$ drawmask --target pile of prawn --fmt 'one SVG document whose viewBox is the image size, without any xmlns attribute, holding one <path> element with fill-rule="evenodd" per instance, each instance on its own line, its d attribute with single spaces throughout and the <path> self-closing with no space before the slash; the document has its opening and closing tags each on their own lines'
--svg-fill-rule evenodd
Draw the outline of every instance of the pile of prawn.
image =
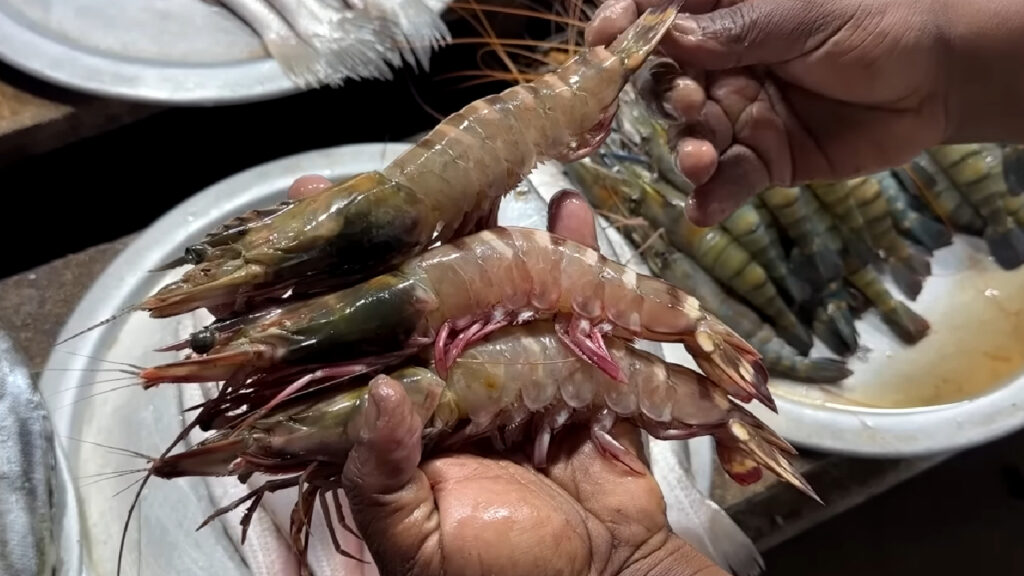
<svg viewBox="0 0 1024 576">
<path fill-rule="evenodd" d="M 620 92 L 654 49 L 677 14 L 682 0 L 672 0 L 645 13 L 611 45 L 582 50 L 553 72 L 472 103 L 451 116 L 384 169 L 358 175 L 311 197 L 253 211 L 223 224 L 162 269 L 189 266 L 180 278 L 163 286 L 134 309 L 165 319 L 206 307 L 218 319 L 162 351 L 189 351 L 185 357 L 138 371 L 144 389 L 166 384 L 219 383 L 217 395 L 192 408 L 196 416 L 162 455 L 153 459 L 132 506 L 151 477 L 232 476 L 243 482 L 256 473 L 278 476 L 210 517 L 247 505 L 243 529 L 265 493 L 298 486 L 300 497 L 292 514 L 291 545 L 303 561 L 314 502 L 330 515 L 327 497 L 339 495 L 341 471 L 363 421 L 369 380 L 386 373 L 402 385 L 423 421 L 425 454 L 461 449 L 474 440 L 490 438 L 500 448 L 529 441 L 535 467 L 545 467 L 550 438 L 570 423 L 585 423 L 602 454 L 639 473 L 644 466 L 608 434 L 618 420 L 630 421 L 657 438 L 670 440 L 712 435 L 723 470 L 742 485 L 759 480 L 763 467 L 813 498 L 818 498 L 790 462 L 794 449 L 742 406 L 755 401 L 775 410 L 761 354 L 692 294 L 661 279 L 642 275 L 550 230 L 496 227 L 498 203 L 543 159 L 570 163 L 594 153 L 608 136 Z M 700 371 L 670 364 L 633 346 L 636 339 L 684 344 Z M 175 446 L 196 428 L 211 435 L 190 449 L 171 455 Z"/>
<path fill-rule="evenodd" d="M 717 226 L 697 227 L 686 218 L 684 207 L 692 186 L 678 170 L 673 152 L 682 124 L 650 91 L 655 75 L 675 66 L 665 58 L 651 57 L 623 91 L 612 133 L 592 155 L 564 165 L 565 173 L 594 206 L 629 238 L 656 275 L 687 291 L 757 349 L 771 375 L 808 383 L 835 384 L 851 376 L 845 360 L 861 349 L 855 319 L 873 307 L 896 337 L 911 345 L 928 336 L 930 323 L 887 288 L 882 276 L 887 273 L 907 301 L 916 301 L 931 270 L 929 255 L 952 244 L 954 232 L 983 237 L 994 260 L 1005 270 L 1017 269 L 1024 261 L 1024 146 L 997 144 L 944 145 L 924 150 L 905 165 L 843 181 L 810 183 L 792 187 L 773 187 L 760 191 Z M 837 357 L 808 357 L 815 336 Z"/>
</svg>

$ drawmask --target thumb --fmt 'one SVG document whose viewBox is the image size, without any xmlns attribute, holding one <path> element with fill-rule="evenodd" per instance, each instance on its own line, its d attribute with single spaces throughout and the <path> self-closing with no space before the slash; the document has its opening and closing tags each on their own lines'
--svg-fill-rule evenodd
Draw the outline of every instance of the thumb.
<svg viewBox="0 0 1024 576">
<path fill-rule="evenodd" d="M 418 466 L 422 450 L 422 422 L 401 384 L 381 374 L 370 383 L 366 406 L 362 414 L 363 421 L 355 444 L 347 460 L 342 477 L 343 488 L 351 509 L 353 520 L 382 575 L 403 573 L 424 556 L 420 549 L 437 529 L 435 520 L 437 515 L 431 485 Z"/>
<path fill-rule="evenodd" d="M 599 250 L 594 212 L 584 197 L 575 191 L 568 189 L 562 189 L 551 198 L 548 208 L 548 228 L 549 232 L 560 235 L 570 240 L 595 250 Z"/>
<path fill-rule="evenodd" d="M 857 2 L 836 2 L 832 0 L 812 0 L 799 2 L 791 0 L 747 0 L 707 13 L 682 16 L 675 22 L 664 43 L 664 52 L 681 64 L 704 69 L 719 70 L 751 65 L 780 63 L 814 51 L 836 34 L 850 19 L 850 12 Z"/>
</svg>

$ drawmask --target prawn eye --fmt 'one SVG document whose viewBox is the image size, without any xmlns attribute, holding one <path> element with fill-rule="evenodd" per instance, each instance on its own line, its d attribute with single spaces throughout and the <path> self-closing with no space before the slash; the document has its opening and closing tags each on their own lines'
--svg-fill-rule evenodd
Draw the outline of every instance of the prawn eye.
<svg viewBox="0 0 1024 576">
<path fill-rule="evenodd" d="M 211 249 L 208 245 L 201 244 L 196 244 L 186 247 L 185 252 L 185 257 L 189 264 L 193 264 L 193 265 L 201 263 L 209 256 Z"/>
<path fill-rule="evenodd" d="M 216 344 L 216 335 L 210 328 L 205 328 L 193 333 L 190 337 L 190 347 L 194 353 L 205 354 L 211 350 Z"/>
</svg>

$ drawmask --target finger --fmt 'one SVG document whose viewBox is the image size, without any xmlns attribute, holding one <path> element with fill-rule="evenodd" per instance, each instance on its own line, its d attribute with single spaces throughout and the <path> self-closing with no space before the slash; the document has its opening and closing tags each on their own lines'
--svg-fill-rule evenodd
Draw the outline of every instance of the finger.
<svg viewBox="0 0 1024 576">
<path fill-rule="evenodd" d="M 768 64 L 782 62 L 810 52 L 821 46 L 847 23 L 856 4 L 823 0 L 796 2 L 789 0 L 758 0 L 742 2 L 703 14 L 694 13 L 677 19 L 663 42 L 663 52 L 682 63 L 709 69 L 724 69 L 757 64 Z"/>
<path fill-rule="evenodd" d="M 634 0 L 608 0 L 599 6 L 585 30 L 585 45 L 590 46 L 603 46 L 609 44 L 624 31 L 631 24 L 638 19 L 637 5 Z"/>
<path fill-rule="evenodd" d="M 689 120 L 682 125 L 681 133 L 686 136 L 703 140 L 709 141 L 718 153 L 722 153 L 733 141 L 733 125 L 719 103 L 713 100 L 709 100 L 704 103 L 699 115 Z"/>
<path fill-rule="evenodd" d="M 680 172 L 695 186 L 700 186 L 708 181 L 716 169 L 718 162 L 718 153 L 712 144 L 706 140 L 691 138 L 683 138 L 677 148 L 678 152 L 677 161 Z"/>
<path fill-rule="evenodd" d="M 356 441 L 343 470 L 342 484 L 350 505 L 354 523 L 362 535 L 382 574 L 400 573 L 402 568 L 412 566 L 420 552 L 420 547 L 437 529 L 435 504 L 430 484 L 418 467 L 421 454 L 422 422 L 400 384 L 382 374 L 371 382 Z"/>
<path fill-rule="evenodd" d="M 585 199 L 577 192 L 568 189 L 564 189 L 556 193 L 549 203 L 548 216 L 548 231 L 559 235 L 595 250 L 599 249 L 598 245 L 594 212 Z"/>
<path fill-rule="evenodd" d="M 672 111 L 677 118 L 684 121 L 698 118 L 703 110 L 706 102 L 706 92 L 697 79 L 687 76 L 681 76 L 673 79 L 669 86 L 664 99 L 665 106 Z"/>
<path fill-rule="evenodd" d="M 717 167 L 710 179 L 702 185 L 696 187 L 686 207 L 686 213 L 691 222 L 699 226 L 712 226 L 717 224 L 752 196 L 769 186 L 770 180 L 768 170 L 760 158 L 749 148 L 742 144 L 734 144 L 719 158 Z"/>
<path fill-rule="evenodd" d="M 715 9 L 722 3 L 721 0 L 688 0 L 683 4 L 682 9 L 689 13 L 698 14 L 702 14 Z M 657 7 L 664 4 L 664 0 L 636 0 L 637 5 L 640 12 L 648 9 Z"/>
<path fill-rule="evenodd" d="M 607 0 L 601 4 L 588 24 L 585 31 L 585 44 L 589 46 L 608 45 L 636 20 L 641 12 L 659 6 L 664 0 Z M 683 5 L 687 12 L 693 14 L 703 14 L 716 8 L 722 2 L 718 0 L 690 0 Z"/>
<path fill-rule="evenodd" d="M 652 473 L 638 474 L 618 461 L 602 453 L 590 438 L 590 431 L 585 427 L 573 426 L 553 437 L 550 450 L 552 459 L 547 474 L 549 478 L 568 493 L 603 524 L 609 527 L 616 541 L 626 544 L 637 544 L 666 528 L 665 503 L 659 487 Z M 628 422 L 620 421 L 609 432 L 625 449 L 638 457 L 647 466 L 640 429 Z"/>
<path fill-rule="evenodd" d="M 331 181 L 324 177 L 319 175 L 304 175 L 295 180 L 289 188 L 288 193 L 288 198 L 292 200 L 301 199 L 315 194 L 332 185 Z"/>
</svg>

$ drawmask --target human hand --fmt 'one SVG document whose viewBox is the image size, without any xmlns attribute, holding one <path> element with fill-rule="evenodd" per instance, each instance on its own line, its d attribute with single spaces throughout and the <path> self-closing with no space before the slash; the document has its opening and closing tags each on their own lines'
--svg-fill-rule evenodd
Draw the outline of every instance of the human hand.
<svg viewBox="0 0 1024 576">
<path fill-rule="evenodd" d="M 639 474 L 602 455 L 589 440 L 589 431 L 568 427 L 551 440 L 546 470 L 533 469 L 530 455 L 521 451 L 492 456 L 465 454 L 443 456 L 420 463 L 422 423 L 400 385 L 382 375 L 371 383 L 368 412 L 377 414 L 365 436 L 352 450 L 342 478 L 354 521 L 382 576 L 490 574 L 499 575 L 637 574 L 647 576 L 727 576 L 722 571 L 669 530 L 663 496 L 651 472 Z M 561 194 L 552 200 L 548 226 L 552 231 L 593 247 L 597 244 L 593 213 L 579 194 Z M 620 422 L 610 434 L 635 456 L 644 459 L 639 429 Z M 312 195 L 331 183 L 318 175 L 298 179 L 289 192 L 292 198 Z"/>
<path fill-rule="evenodd" d="M 671 80 L 664 101 L 665 110 L 682 121 L 682 135 L 677 148 L 679 168 L 696 187 L 686 213 L 698 225 L 716 224 L 748 198 L 770 185 L 786 185 L 818 179 L 838 179 L 884 169 L 905 162 L 926 147 L 942 142 L 951 130 L 944 65 L 943 4 L 890 0 L 687 0 L 683 8 L 692 14 L 679 17 L 660 49 L 682 67 L 679 76 Z M 646 9 L 662 0 L 607 0 L 586 29 L 588 45 L 607 44 Z"/>
</svg>

